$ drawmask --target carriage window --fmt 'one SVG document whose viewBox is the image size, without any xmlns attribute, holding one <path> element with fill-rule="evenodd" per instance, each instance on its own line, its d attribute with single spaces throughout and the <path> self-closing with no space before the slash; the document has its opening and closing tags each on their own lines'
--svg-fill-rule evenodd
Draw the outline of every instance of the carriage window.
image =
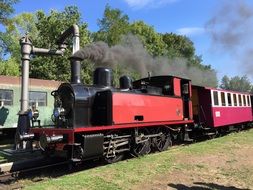
<svg viewBox="0 0 253 190">
<path fill-rule="evenodd" d="M 237 106 L 237 98 L 236 94 L 233 94 L 234 106 Z"/>
<path fill-rule="evenodd" d="M 218 105 L 217 106 L 219 105 L 218 96 L 218 92 L 217 91 L 213 91 L 213 97 L 214 105 Z"/>
<path fill-rule="evenodd" d="M 42 106 L 47 106 L 47 93 L 45 92 L 34 91 L 30 91 L 29 94 L 29 105 L 31 106 L 35 104 L 37 106 L 35 107 Z"/>
<path fill-rule="evenodd" d="M 245 96 L 245 106 L 248 106 L 249 103 L 248 102 L 247 95 L 243 95 Z"/>
<path fill-rule="evenodd" d="M 221 98 L 222 106 L 226 106 L 225 97 L 225 93 L 223 92 L 221 92 Z"/>
<path fill-rule="evenodd" d="M 247 96 L 248 102 L 248 106 L 251 106 L 250 97 L 251 96 Z"/>
<path fill-rule="evenodd" d="M 242 99 L 241 95 L 238 95 L 239 101 L 239 106 L 242 106 Z"/>
<path fill-rule="evenodd" d="M 231 95 L 230 93 L 227 93 L 228 102 L 228 106 L 232 106 Z"/>
<path fill-rule="evenodd" d="M 243 99 L 243 106 L 248 106 L 246 104 L 246 100 L 245 95 L 242 95 Z"/>
<path fill-rule="evenodd" d="M 0 106 L 12 106 L 13 104 L 13 90 L 0 89 Z"/>
</svg>

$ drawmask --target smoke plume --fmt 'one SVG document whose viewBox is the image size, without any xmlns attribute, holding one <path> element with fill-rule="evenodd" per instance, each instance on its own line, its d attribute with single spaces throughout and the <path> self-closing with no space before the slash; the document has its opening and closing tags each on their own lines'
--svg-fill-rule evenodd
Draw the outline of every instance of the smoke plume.
<svg viewBox="0 0 253 190">
<path fill-rule="evenodd" d="M 141 74 L 142 77 L 147 77 L 148 72 L 151 72 L 152 76 L 159 75 L 172 75 L 191 79 L 195 85 L 216 86 L 216 73 L 213 71 L 204 71 L 195 66 L 189 67 L 187 64 L 187 60 L 183 58 L 170 59 L 164 56 L 152 57 L 145 49 L 143 45 L 139 39 L 135 36 L 131 35 L 127 35 L 122 37 L 122 42 L 118 45 L 110 47 L 104 42 L 97 42 L 87 46 L 75 53 L 72 57 L 80 59 L 89 59 L 94 62 L 97 66 L 101 66 L 114 68 L 119 64 L 124 68 L 128 70 L 136 71 Z"/>
<path fill-rule="evenodd" d="M 206 27 L 207 31 L 211 34 L 212 45 L 216 49 L 220 50 L 224 53 L 225 52 L 229 53 L 231 60 L 237 63 L 240 69 L 251 77 L 253 78 L 253 16 L 253 7 L 242 0 L 225 0 L 222 4 L 213 17 L 207 22 Z"/>
</svg>

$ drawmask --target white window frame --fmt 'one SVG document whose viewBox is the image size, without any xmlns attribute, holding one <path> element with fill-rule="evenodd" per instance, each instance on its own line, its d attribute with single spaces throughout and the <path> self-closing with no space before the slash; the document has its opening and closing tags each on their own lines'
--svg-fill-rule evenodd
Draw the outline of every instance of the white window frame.
<svg viewBox="0 0 253 190">
<path fill-rule="evenodd" d="M 233 97 L 231 92 L 226 92 L 226 104 L 228 107 L 232 107 L 234 106 L 233 101 Z M 231 105 L 229 106 L 228 97 L 229 93 L 230 95 L 230 97 Z"/>
<path fill-rule="evenodd" d="M 242 95 L 240 94 L 238 94 L 238 102 L 239 107 L 242 107 L 243 106 L 242 101 Z M 240 104 L 240 100 L 239 99 L 241 99 L 241 106 Z"/>
<path fill-rule="evenodd" d="M 230 93 L 231 99 L 231 107 L 234 107 L 234 102 L 233 93 Z"/>
<path fill-rule="evenodd" d="M 220 106 L 225 107 L 227 106 L 226 97 L 226 92 L 222 91 L 220 91 Z M 221 94 L 223 93 L 224 95 L 225 101 L 225 105 L 223 105 L 222 98 Z"/>
<path fill-rule="evenodd" d="M 247 102 L 246 97 L 245 93 L 244 95 L 243 93 L 243 103 L 244 107 L 247 107 L 247 103 L 245 103 Z M 245 101 L 245 102 L 244 102 L 244 101 Z"/>
<path fill-rule="evenodd" d="M 246 105 L 248 108 L 248 103 L 247 96 L 245 93 L 245 97 Z"/>
<path fill-rule="evenodd" d="M 244 107 L 244 101 L 243 96 L 245 95 L 241 94 L 242 107 Z"/>
<path fill-rule="evenodd" d="M 239 102 L 239 95 L 235 93 L 236 97 L 236 99 L 237 107 L 240 107 Z"/>
<path fill-rule="evenodd" d="M 221 92 L 219 90 L 218 92 L 218 101 L 219 105 L 217 106 L 222 106 L 221 96 Z"/>
<path fill-rule="evenodd" d="M 233 98 L 232 104 L 233 102 L 233 107 L 238 107 L 238 97 L 236 93 L 231 93 L 232 95 L 232 100 Z M 235 100 L 234 98 L 234 94 L 236 98 Z M 234 104 L 236 101 L 236 105 Z"/>
<path fill-rule="evenodd" d="M 249 97 L 248 101 L 249 99 L 249 107 L 251 107 L 251 99 L 250 95 L 248 95 Z"/>
</svg>

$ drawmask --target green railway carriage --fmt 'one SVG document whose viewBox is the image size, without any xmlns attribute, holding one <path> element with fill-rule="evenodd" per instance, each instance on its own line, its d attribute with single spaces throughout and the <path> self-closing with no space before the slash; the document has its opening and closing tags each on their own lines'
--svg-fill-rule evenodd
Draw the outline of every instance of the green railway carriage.
<svg viewBox="0 0 253 190">
<path fill-rule="evenodd" d="M 18 113 L 20 109 L 21 85 L 21 77 L 3 76 L 0 75 L 0 133 L 2 134 L 12 132 L 14 132 L 17 126 L 18 118 Z M 54 90 L 57 89 L 61 82 L 56 81 L 35 79 L 29 79 L 29 105 L 31 109 L 32 106 L 36 106 L 36 108 L 39 112 L 39 116 L 38 120 L 40 120 L 41 125 L 48 125 L 52 124 L 51 115 L 53 110 L 54 100 L 50 93 Z"/>
</svg>

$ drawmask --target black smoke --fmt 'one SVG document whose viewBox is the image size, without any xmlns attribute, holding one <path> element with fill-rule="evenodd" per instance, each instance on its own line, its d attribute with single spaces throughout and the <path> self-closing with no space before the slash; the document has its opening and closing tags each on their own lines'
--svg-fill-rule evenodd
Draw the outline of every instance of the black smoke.
<svg viewBox="0 0 253 190">
<path fill-rule="evenodd" d="M 195 85 L 216 86 L 216 73 L 212 70 L 208 70 L 204 71 L 198 68 L 193 66 L 189 67 L 186 59 L 182 58 L 178 58 L 170 59 L 168 57 L 164 56 L 153 57 L 148 53 L 141 42 L 136 36 L 131 35 L 127 35 L 122 37 L 122 42 L 118 45 L 110 47 L 104 42 L 97 42 L 87 46 L 75 53 L 72 57 L 83 60 L 85 59 L 89 59 L 94 62 L 98 66 L 110 67 L 113 68 L 119 64 L 124 68 L 131 71 L 136 71 L 141 74 L 142 77 L 147 77 L 149 71 L 153 76 L 158 75 L 172 75 L 191 79 Z"/>
<path fill-rule="evenodd" d="M 243 0 L 227 0 L 219 2 L 219 7 L 213 16 L 206 24 L 206 28 L 211 36 L 213 49 L 217 50 L 223 53 L 228 53 L 232 61 L 237 63 L 239 69 L 246 74 L 253 78 L 253 8 L 252 4 L 248 4 Z"/>
</svg>

